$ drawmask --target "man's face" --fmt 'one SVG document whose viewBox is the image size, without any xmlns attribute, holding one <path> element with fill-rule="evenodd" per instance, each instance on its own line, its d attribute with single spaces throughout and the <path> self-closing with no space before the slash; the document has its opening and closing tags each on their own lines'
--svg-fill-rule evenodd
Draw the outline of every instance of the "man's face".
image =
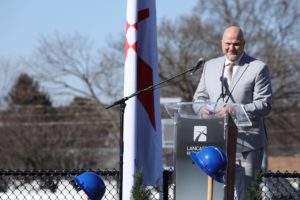
<svg viewBox="0 0 300 200">
<path fill-rule="evenodd" d="M 225 56 L 231 61 L 235 61 L 241 56 L 244 51 L 244 46 L 245 42 L 241 36 L 240 37 L 239 31 L 235 30 L 227 30 L 226 32 L 225 30 L 222 40 L 222 49 Z"/>
</svg>

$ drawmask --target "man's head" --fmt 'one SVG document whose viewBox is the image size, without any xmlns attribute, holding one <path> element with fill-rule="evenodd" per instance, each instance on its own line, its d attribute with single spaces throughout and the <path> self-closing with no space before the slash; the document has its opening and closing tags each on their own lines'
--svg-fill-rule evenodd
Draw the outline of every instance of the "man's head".
<svg viewBox="0 0 300 200">
<path fill-rule="evenodd" d="M 222 43 L 222 49 L 225 56 L 231 61 L 236 61 L 241 56 L 244 51 L 245 42 L 242 31 L 239 27 L 233 26 L 226 28 L 223 34 Z"/>
</svg>

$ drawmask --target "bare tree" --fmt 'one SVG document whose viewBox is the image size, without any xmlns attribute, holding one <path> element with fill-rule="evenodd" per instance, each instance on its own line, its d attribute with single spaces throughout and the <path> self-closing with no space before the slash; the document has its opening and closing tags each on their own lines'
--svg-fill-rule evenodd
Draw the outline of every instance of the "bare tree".
<svg viewBox="0 0 300 200">
<path fill-rule="evenodd" d="M 26 63 L 28 65 L 34 70 L 34 77 L 43 81 L 40 83 L 51 83 L 50 88 L 51 86 L 55 88 L 54 94 L 69 94 L 77 96 L 80 95 L 93 99 L 103 105 L 105 98 L 114 99 L 120 96 L 120 69 L 122 65 L 120 65 L 120 60 L 113 52 L 109 55 L 105 52 L 101 53 L 97 53 L 92 46 L 92 44 L 87 37 L 79 33 L 69 36 L 63 36 L 56 34 L 53 38 L 42 37 L 39 42 L 39 45 L 33 58 Z"/>
<path fill-rule="evenodd" d="M 174 76 L 193 66 L 201 56 L 206 59 L 220 54 L 220 47 L 217 45 L 219 40 L 215 40 L 212 38 L 219 38 L 215 34 L 210 25 L 205 25 L 201 24 L 197 16 L 194 15 L 190 16 L 185 16 L 181 17 L 175 21 L 165 19 L 159 26 L 158 38 L 159 52 L 159 56 L 160 78 L 164 80 Z M 177 79 L 173 79 L 168 86 L 162 89 L 162 94 L 165 96 L 178 96 L 182 97 L 184 101 L 191 101 L 194 91 L 199 80 L 198 76 L 199 72 L 192 76 L 183 76 Z M 209 35 L 205 32 L 209 32 Z"/>
<path fill-rule="evenodd" d="M 25 62 L 27 66 L 30 66 L 33 70 L 33 75 L 42 85 L 48 89 L 51 94 L 60 96 L 61 95 L 81 96 L 89 98 L 96 102 L 99 106 L 104 107 L 109 102 L 122 96 L 122 68 L 122 55 L 121 57 L 119 51 L 114 51 L 115 46 L 111 45 L 111 51 L 108 52 L 104 51 L 97 51 L 93 49 L 91 41 L 85 36 L 79 33 L 75 33 L 74 35 L 68 36 L 62 36 L 57 34 L 52 38 L 42 37 L 39 42 L 39 45 L 34 56 Z M 116 111 L 112 109 L 105 110 L 101 113 L 113 124 L 115 130 L 117 130 L 119 125 L 116 119 Z"/>
</svg>

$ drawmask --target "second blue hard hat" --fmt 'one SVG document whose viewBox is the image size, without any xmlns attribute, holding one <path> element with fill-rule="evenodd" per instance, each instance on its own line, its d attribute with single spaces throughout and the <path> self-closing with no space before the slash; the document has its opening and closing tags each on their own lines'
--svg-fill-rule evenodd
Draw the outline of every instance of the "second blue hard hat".
<svg viewBox="0 0 300 200">
<path fill-rule="evenodd" d="M 192 151 L 190 155 L 194 163 L 204 172 L 215 180 L 221 183 L 224 183 L 225 181 L 224 175 L 226 170 L 227 164 L 227 158 L 224 152 L 220 149 L 216 147 L 212 146 L 209 146 L 202 149 L 198 152 L 196 152 Z"/>
</svg>

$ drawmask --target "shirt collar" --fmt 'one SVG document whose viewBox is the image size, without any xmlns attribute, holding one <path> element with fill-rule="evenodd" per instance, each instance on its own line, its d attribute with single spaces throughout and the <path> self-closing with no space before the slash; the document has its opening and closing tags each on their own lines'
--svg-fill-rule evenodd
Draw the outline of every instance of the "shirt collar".
<svg viewBox="0 0 300 200">
<path fill-rule="evenodd" d="M 243 57 L 244 53 L 242 53 L 240 57 L 235 61 L 234 60 L 235 65 L 238 65 L 239 64 L 242 57 Z M 225 58 L 225 66 L 229 64 L 230 63 L 232 63 L 232 61 L 230 61 L 226 56 Z"/>
</svg>

